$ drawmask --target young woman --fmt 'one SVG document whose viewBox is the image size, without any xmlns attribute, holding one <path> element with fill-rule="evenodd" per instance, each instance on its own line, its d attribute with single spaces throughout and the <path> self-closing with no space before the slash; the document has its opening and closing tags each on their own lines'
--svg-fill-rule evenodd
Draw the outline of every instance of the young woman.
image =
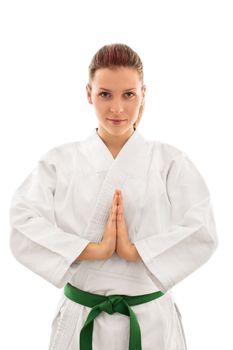
<svg viewBox="0 0 233 350">
<path fill-rule="evenodd" d="M 140 58 L 129 46 L 122 44 L 104 45 L 94 56 L 89 67 L 89 81 L 86 87 L 88 102 L 93 105 L 99 124 L 83 141 L 67 143 L 55 147 L 42 156 L 35 168 L 17 190 L 13 198 L 10 213 L 12 229 L 10 243 L 12 253 L 18 261 L 58 288 L 64 288 L 53 319 L 49 350 L 142 350 L 186 350 L 186 343 L 181 314 L 173 298 L 172 288 L 210 259 L 218 244 L 218 240 L 209 191 L 201 175 L 186 153 L 169 144 L 144 138 L 137 128 L 144 109 L 146 88 L 143 81 L 143 66 Z"/>
</svg>

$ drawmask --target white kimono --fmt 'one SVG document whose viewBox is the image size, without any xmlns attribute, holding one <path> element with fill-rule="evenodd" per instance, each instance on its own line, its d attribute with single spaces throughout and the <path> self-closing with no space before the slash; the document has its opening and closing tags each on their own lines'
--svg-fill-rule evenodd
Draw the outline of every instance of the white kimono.
<svg viewBox="0 0 233 350">
<path fill-rule="evenodd" d="M 63 288 L 67 282 L 83 290 L 104 295 L 116 294 L 139 295 L 161 290 L 166 294 L 150 302 L 130 307 L 136 315 L 140 327 L 143 350 L 184 350 L 187 346 L 180 312 L 173 298 L 171 288 L 207 262 L 218 245 L 218 240 L 209 191 L 200 173 L 184 152 L 169 144 L 145 139 L 137 129 L 126 142 L 115 159 L 94 128 L 90 135 L 84 140 L 62 144 L 50 150 L 42 156 L 37 165 L 17 190 L 13 197 L 10 212 L 11 231 L 10 240 L 11 251 L 19 262 L 58 288 Z M 122 259 L 115 252 L 108 260 L 85 260 L 74 262 L 89 242 L 100 242 L 102 237 L 112 203 L 113 193 L 116 188 L 121 189 L 129 238 L 134 244 L 142 260 L 134 262 Z M 64 297 L 63 290 L 51 326 L 50 350 L 79 350 L 79 334 L 91 309 Z M 118 313 L 110 314 L 103 312 L 94 320 L 93 339 L 93 350 L 128 350 L 129 342 L 129 317 Z"/>
</svg>

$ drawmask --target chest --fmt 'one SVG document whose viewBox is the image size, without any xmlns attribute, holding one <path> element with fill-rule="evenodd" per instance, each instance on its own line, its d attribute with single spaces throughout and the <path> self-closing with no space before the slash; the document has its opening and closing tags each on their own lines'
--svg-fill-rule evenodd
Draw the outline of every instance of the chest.
<svg viewBox="0 0 233 350">
<path fill-rule="evenodd" d="M 164 228 L 170 217 L 170 203 L 166 191 L 166 184 L 162 176 L 155 163 L 152 162 L 151 166 L 147 172 L 129 173 L 125 174 L 121 189 L 122 193 L 124 209 L 124 213 L 131 240 L 138 239 L 142 235 L 147 235 L 154 234 L 155 230 L 159 232 Z M 82 222 L 84 226 L 88 223 L 90 215 L 94 212 L 96 205 L 102 206 L 102 203 L 98 203 L 98 198 L 100 191 L 103 191 L 108 170 L 97 171 L 87 163 L 68 172 L 61 172 L 58 176 L 55 197 L 55 210 L 57 219 L 60 225 L 70 225 L 71 221 L 75 225 Z M 104 206 L 102 210 L 107 210 Z M 109 211 L 110 205 L 107 209 Z"/>
</svg>

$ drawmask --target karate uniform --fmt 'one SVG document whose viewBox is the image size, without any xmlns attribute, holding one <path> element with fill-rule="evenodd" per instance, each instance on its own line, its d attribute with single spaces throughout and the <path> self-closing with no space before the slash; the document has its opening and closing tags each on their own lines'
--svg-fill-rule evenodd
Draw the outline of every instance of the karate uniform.
<svg viewBox="0 0 233 350">
<path fill-rule="evenodd" d="M 138 295 L 161 291 L 165 294 L 152 301 L 132 307 L 140 326 L 142 350 L 186 350 L 186 342 L 181 315 L 172 295 L 172 287 L 196 270 L 210 258 L 218 245 L 217 233 L 209 191 L 201 175 L 186 153 L 169 144 L 147 139 L 136 129 L 124 145 L 115 159 L 94 128 L 90 135 L 81 141 L 66 143 L 58 146 L 45 153 L 31 173 L 19 187 L 13 197 L 10 210 L 10 220 L 11 224 L 10 245 L 12 253 L 19 262 L 58 288 L 62 288 L 68 283 L 82 290 L 103 295 L 119 294 Z M 102 237 L 109 214 L 115 189 L 121 189 L 129 238 L 134 244 L 141 257 L 140 261 L 127 261 L 121 258 L 115 253 L 107 260 L 85 260 L 74 262 L 90 242 L 100 242 Z M 79 350 L 79 338 L 80 332 L 91 309 L 67 298 L 62 291 L 52 323 L 49 350 Z M 129 317 L 116 312 L 111 315 L 102 311 L 94 321 L 93 338 L 93 350 L 129 350 Z"/>
</svg>

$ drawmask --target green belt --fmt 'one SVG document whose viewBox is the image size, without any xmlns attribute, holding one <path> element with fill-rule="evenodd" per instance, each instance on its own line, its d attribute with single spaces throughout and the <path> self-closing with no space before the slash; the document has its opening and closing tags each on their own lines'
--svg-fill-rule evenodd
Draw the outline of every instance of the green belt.
<svg viewBox="0 0 233 350">
<path fill-rule="evenodd" d="M 123 314 L 130 317 L 130 331 L 129 350 L 141 350 L 141 334 L 139 325 L 135 314 L 129 306 L 142 304 L 158 298 L 164 294 L 163 292 L 159 291 L 148 294 L 132 296 L 124 295 L 110 295 L 106 296 L 92 293 L 81 290 L 78 288 L 73 286 L 69 283 L 67 283 L 64 288 L 64 293 L 67 297 L 73 301 L 88 307 L 92 308 L 81 330 L 80 335 L 80 350 L 92 350 L 92 343 L 93 323 L 95 318 L 103 311 L 107 312 L 108 314 L 112 314 L 116 312 Z"/>
</svg>

